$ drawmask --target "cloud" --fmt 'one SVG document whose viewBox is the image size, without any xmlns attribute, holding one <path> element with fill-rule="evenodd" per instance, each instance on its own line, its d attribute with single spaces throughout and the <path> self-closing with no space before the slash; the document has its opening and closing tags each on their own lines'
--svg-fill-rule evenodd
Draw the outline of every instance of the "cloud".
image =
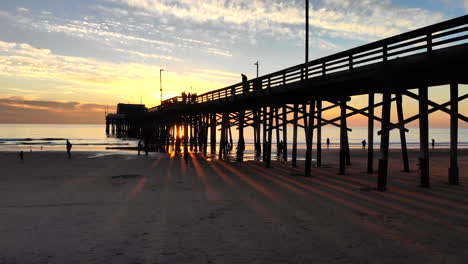
<svg viewBox="0 0 468 264">
<path fill-rule="evenodd" d="M 74 124 L 79 123 L 88 124 L 95 124 L 104 123 L 104 113 L 105 105 L 97 104 L 91 104 L 76 102 L 48 101 L 41 101 L 29 100 L 19 97 L 8 97 L 6 98 L 0 98 L 0 112 L 4 113 L 0 117 L 0 123 L 67 123 Z M 110 107 L 110 111 L 115 111 L 114 107 Z"/>
<path fill-rule="evenodd" d="M 240 0 L 236 1 L 220 0 L 193 1 L 189 0 L 107 0 L 114 3 L 128 6 L 161 16 L 171 16 L 183 20 L 187 20 L 202 24 L 213 23 L 225 26 L 230 24 L 229 28 L 241 25 L 257 30 L 272 31 L 279 34 L 288 32 L 283 28 L 295 28 L 304 24 L 304 13 L 302 1 L 286 1 L 266 0 L 260 1 Z M 420 8 L 395 7 L 390 1 L 370 0 L 324 0 L 313 2 L 310 12 L 310 25 L 315 28 L 348 33 L 341 35 L 353 38 L 353 34 L 360 37 L 373 38 L 384 38 L 402 32 L 420 27 L 442 20 L 444 17 L 441 13 L 433 12 Z"/>
<path fill-rule="evenodd" d="M 158 55 L 145 53 L 140 52 L 136 51 L 128 50 L 117 48 L 115 50 L 123 53 L 133 55 L 144 58 L 151 59 L 162 59 L 164 60 L 181 62 L 184 61 L 181 59 L 169 56 Z"/>
<path fill-rule="evenodd" d="M 22 7 L 20 7 L 16 9 L 19 11 L 22 12 L 29 12 L 29 9 Z"/>
<path fill-rule="evenodd" d="M 78 98 L 86 100 L 105 102 L 113 104 L 120 102 L 138 102 L 140 97 L 147 98 L 146 103 L 150 105 L 156 105 L 160 99 L 153 94 L 157 92 L 154 88 L 159 82 L 159 68 L 165 68 L 164 77 L 165 90 L 164 98 L 168 98 L 169 94 L 178 94 L 191 86 L 197 87 L 199 93 L 223 87 L 234 82 L 233 78 L 229 74 L 218 71 L 206 69 L 200 74 L 198 67 L 188 64 L 186 72 L 182 69 L 176 72 L 169 68 L 156 64 L 122 63 L 115 63 L 79 57 L 58 55 L 50 50 L 37 48 L 28 44 L 16 43 L 11 43 L 0 41 L 0 78 L 14 78 L 16 84 L 19 79 L 27 83 L 20 87 L 10 86 L 2 90 L 0 94 L 4 96 L 19 95 L 27 95 L 33 98 L 50 98 L 54 93 L 62 98 Z M 158 56 L 135 51 L 120 50 L 129 54 L 151 58 L 161 58 Z M 48 107 L 48 105 L 36 105 L 36 107 Z M 165 58 L 171 60 L 176 58 Z"/>
</svg>

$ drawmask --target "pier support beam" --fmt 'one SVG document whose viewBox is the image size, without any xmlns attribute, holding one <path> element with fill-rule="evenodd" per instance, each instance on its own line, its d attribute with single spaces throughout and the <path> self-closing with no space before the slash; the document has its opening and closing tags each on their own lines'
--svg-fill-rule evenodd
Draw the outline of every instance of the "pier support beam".
<svg viewBox="0 0 468 264">
<path fill-rule="evenodd" d="M 346 166 L 350 166 L 351 164 L 351 160 L 349 144 L 348 132 L 347 121 L 345 118 L 345 130 L 346 128 L 345 135 L 345 152 L 346 162 Z"/>
<path fill-rule="evenodd" d="M 268 135 L 268 140 L 266 144 L 264 152 L 266 152 L 266 166 L 267 168 L 271 168 L 271 154 L 272 142 L 273 122 L 273 117 L 274 111 L 273 107 L 269 107 L 269 113 L 267 113 L 267 107 L 265 107 L 265 113 L 264 120 L 266 121 L 267 116 L 268 118 L 268 129 L 267 127 Z"/>
<path fill-rule="evenodd" d="M 450 185 L 459 185 L 459 173 L 457 156 L 458 146 L 458 88 L 458 84 L 454 83 L 450 85 L 450 106 L 451 110 L 450 119 L 450 163 L 448 181 Z"/>
<path fill-rule="evenodd" d="M 402 94 L 397 92 L 396 97 L 397 112 L 398 118 L 398 122 L 400 126 L 399 130 L 400 136 L 401 146 L 403 165 L 403 170 L 404 172 L 408 172 L 410 171 L 409 166 L 409 162 L 408 155 L 406 138 L 404 126 L 404 119 L 402 101 Z"/>
<path fill-rule="evenodd" d="M 241 162 L 242 160 L 243 162 L 245 145 L 244 136 L 244 125 L 245 111 L 243 110 L 242 109 L 239 113 L 239 138 L 237 150 L 237 161 Z"/>
<path fill-rule="evenodd" d="M 227 113 L 223 113 L 222 116 L 221 127 L 220 146 L 218 156 L 220 160 L 224 158 L 225 158 L 226 153 L 227 137 L 226 133 L 227 127 L 227 123 L 228 115 Z"/>
<path fill-rule="evenodd" d="M 420 138 L 420 156 L 419 160 L 420 172 L 421 179 L 420 186 L 424 188 L 430 187 L 429 170 L 429 132 L 428 109 L 428 87 L 420 87 L 419 90 L 419 111 L 420 116 L 419 120 Z"/>
<path fill-rule="evenodd" d="M 345 143 L 346 145 L 345 139 L 347 131 L 346 130 L 346 100 L 347 99 L 343 98 L 340 103 L 340 109 L 341 113 L 340 120 L 340 141 L 339 162 L 339 174 L 344 176 L 346 172 L 345 168 L 346 164 L 345 165 L 346 153 L 346 148 Z"/>
<path fill-rule="evenodd" d="M 317 100 L 317 143 L 317 151 L 316 149 L 317 155 L 317 167 L 321 167 L 322 163 L 322 150 L 321 152 L 322 128 L 321 124 L 322 116 L 322 100 Z"/>
<path fill-rule="evenodd" d="M 313 134 L 314 125 L 315 113 L 315 99 L 312 99 L 310 103 L 309 113 L 308 124 L 306 132 L 306 151 L 305 170 L 305 174 L 306 178 L 311 176 L 312 158 Z"/>
<path fill-rule="evenodd" d="M 293 137 L 292 156 L 292 167 L 297 167 L 297 146 L 298 126 L 298 114 L 299 108 L 298 104 L 294 104 L 293 113 Z"/>
<path fill-rule="evenodd" d="M 373 149 L 374 141 L 374 102 L 375 94 L 373 93 L 369 93 L 368 98 L 368 128 L 368 152 L 367 169 L 367 173 L 371 174 L 372 172 L 373 174 L 373 159 L 374 147 Z"/>
<path fill-rule="evenodd" d="M 268 153 L 267 148 L 267 120 L 268 116 L 267 111 L 267 107 L 263 107 L 262 115 L 263 131 L 262 139 L 263 141 L 263 150 L 262 161 L 265 162 L 266 162 Z"/>
<path fill-rule="evenodd" d="M 389 144 L 389 135 L 390 131 L 389 129 L 390 125 L 391 105 L 391 94 L 390 89 L 386 88 L 383 94 L 382 121 L 381 145 L 380 148 L 381 156 L 379 160 L 378 169 L 378 179 L 377 190 L 382 192 L 386 191 L 388 168 Z"/>
<path fill-rule="evenodd" d="M 283 144 L 282 148 L 283 160 L 286 161 L 288 160 L 288 153 L 287 134 L 287 108 L 285 104 L 282 109 L 282 118 L 283 136 Z"/>
<path fill-rule="evenodd" d="M 187 162 L 189 155 L 188 153 L 189 149 L 188 145 L 189 135 L 188 131 L 189 125 L 189 123 L 190 117 L 186 117 L 186 119 L 184 123 L 184 136 L 183 134 L 184 142 L 184 158 Z"/>
<path fill-rule="evenodd" d="M 258 109 L 254 109 L 253 112 L 253 118 L 254 126 L 253 124 L 254 130 L 254 143 L 255 155 L 255 159 L 258 160 L 260 159 L 261 153 L 260 133 L 260 112 Z"/>
<path fill-rule="evenodd" d="M 274 110 L 276 133 L 276 142 L 277 158 L 280 158 L 281 152 L 281 147 L 282 147 L 280 143 L 281 143 L 280 136 L 279 115 L 279 108 L 277 107 L 275 107 Z"/>
<path fill-rule="evenodd" d="M 210 130 L 211 134 L 210 143 L 210 151 L 212 155 L 215 155 L 216 153 L 216 132 L 217 122 L 216 113 L 212 113 L 211 116 L 211 120 L 210 124 L 211 126 Z"/>
</svg>

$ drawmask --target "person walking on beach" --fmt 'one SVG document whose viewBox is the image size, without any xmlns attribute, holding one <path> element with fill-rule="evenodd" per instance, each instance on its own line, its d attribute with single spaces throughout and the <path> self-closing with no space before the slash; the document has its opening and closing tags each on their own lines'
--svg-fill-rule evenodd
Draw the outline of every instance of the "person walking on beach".
<svg viewBox="0 0 468 264">
<path fill-rule="evenodd" d="M 279 144 L 277 146 L 278 150 L 277 153 L 277 157 L 281 157 L 281 156 L 283 152 L 283 148 L 284 144 L 282 140 L 280 140 Z"/>
<path fill-rule="evenodd" d="M 361 142 L 362 144 L 363 149 L 365 149 L 366 145 L 366 140 L 364 140 Z"/>
<path fill-rule="evenodd" d="M 137 148 L 138 152 L 138 156 L 140 156 L 140 152 L 141 152 L 143 146 L 141 140 L 138 142 Z"/>
<path fill-rule="evenodd" d="M 328 138 L 326 140 L 327 148 L 328 150 L 330 143 L 330 139 Z"/>
<path fill-rule="evenodd" d="M 71 159 L 71 154 L 72 144 L 68 141 L 70 140 L 66 140 L 66 146 L 67 150 L 68 158 Z"/>
<path fill-rule="evenodd" d="M 436 140 L 432 139 L 432 149 L 436 148 L 435 147 L 435 141 Z"/>
</svg>

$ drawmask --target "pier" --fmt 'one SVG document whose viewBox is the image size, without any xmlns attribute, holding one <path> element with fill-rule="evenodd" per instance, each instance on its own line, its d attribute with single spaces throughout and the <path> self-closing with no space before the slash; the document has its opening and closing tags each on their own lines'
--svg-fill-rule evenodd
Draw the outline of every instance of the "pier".
<svg viewBox="0 0 468 264">
<path fill-rule="evenodd" d="M 245 142 L 244 133 L 246 127 L 253 127 L 255 156 L 264 162 L 265 167 L 270 168 L 274 141 L 276 149 L 286 163 L 291 155 L 290 165 L 297 168 L 298 131 L 303 129 L 306 140 L 306 152 L 303 175 L 309 177 L 314 175 L 312 157 L 314 147 L 317 168 L 322 165 L 322 127 L 330 125 L 340 127 L 339 158 L 338 174 L 344 175 L 352 160 L 349 149 L 348 132 L 352 129 L 347 124 L 347 119 L 358 114 L 368 118 L 368 157 L 366 172 L 373 173 L 377 169 L 377 190 L 386 191 L 389 154 L 389 136 L 391 130 L 399 130 L 401 146 L 402 170 L 409 171 L 408 153 L 405 133 L 409 130 L 404 126 L 419 119 L 420 153 L 419 157 L 420 187 L 430 187 L 429 154 L 429 115 L 437 111 L 445 112 L 450 119 L 450 165 L 447 169 L 448 184 L 459 185 L 459 174 L 457 158 L 458 121 L 468 122 L 468 118 L 459 112 L 459 104 L 467 98 L 468 94 L 459 95 L 459 84 L 468 84 L 468 73 L 466 69 L 468 62 L 468 15 L 395 36 L 301 64 L 250 80 L 192 97 L 175 97 L 164 101 L 158 106 L 145 110 L 129 110 L 121 109 L 115 114 L 109 114 L 106 118 L 107 133 L 141 138 L 157 151 L 168 152 L 173 151 L 183 153 L 185 160 L 190 157 L 190 152 L 215 155 L 220 159 L 225 159 L 229 151 L 235 151 L 236 161 L 244 161 Z M 443 104 L 431 101 L 428 96 L 429 89 L 443 89 L 451 98 Z M 419 105 L 419 114 L 412 116 L 405 116 L 403 97 L 410 98 Z M 368 96 L 368 105 L 363 108 L 352 106 L 355 96 Z M 373 145 L 375 132 L 381 137 L 380 153 L 374 153 Z M 288 125 L 293 128 L 291 148 L 288 148 Z M 326 111 L 333 111 L 339 113 L 335 118 L 323 118 Z M 232 137 L 232 129 L 239 130 L 237 139 Z M 375 130 L 374 122 L 381 122 L 380 131 Z M 397 121 L 392 123 L 391 114 L 396 111 Z M 378 168 L 373 168 L 374 161 L 378 156 Z M 382 95 L 382 100 L 376 101 L 376 95 Z M 318 142 L 313 142 L 315 134 Z"/>
</svg>

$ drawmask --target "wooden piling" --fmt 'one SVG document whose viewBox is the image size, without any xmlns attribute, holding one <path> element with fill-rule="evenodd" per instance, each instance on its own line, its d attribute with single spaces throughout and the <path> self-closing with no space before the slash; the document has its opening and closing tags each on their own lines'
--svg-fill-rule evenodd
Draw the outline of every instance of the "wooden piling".
<svg viewBox="0 0 468 264">
<path fill-rule="evenodd" d="M 340 141 L 339 162 L 339 174 L 341 175 L 345 175 L 346 171 L 345 166 L 346 168 L 345 158 L 346 160 L 346 149 L 345 144 L 346 144 L 345 140 L 347 131 L 346 130 L 346 100 L 344 97 L 340 102 Z"/>
<path fill-rule="evenodd" d="M 268 129 L 267 127 L 268 135 L 268 139 L 266 147 L 266 166 L 267 168 L 271 168 L 271 156 L 272 142 L 273 122 L 273 116 L 274 112 L 273 107 L 269 107 L 269 113 L 266 113 L 266 109 L 267 109 L 265 106 L 265 114 L 268 114 L 264 117 L 266 121 L 267 115 L 268 117 Z"/>
<path fill-rule="evenodd" d="M 322 119 L 322 100 L 320 99 L 318 100 L 317 101 L 317 144 L 316 148 L 317 163 L 317 167 L 321 167 L 322 165 L 322 150 L 321 146 L 322 134 L 322 125 L 321 127 Z"/>
<path fill-rule="evenodd" d="M 381 145 L 380 149 L 381 153 L 381 156 L 379 160 L 378 175 L 378 180 L 377 189 L 380 191 L 386 191 L 387 180 L 388 168 L 389 141 L 389 135 L 390 131 L 389 129 L 390 125 L 391 105 L 391 94 L 390 89 L 386 88 L 383 93 L 382 122 Z"/>
<path fill-rule="evenodd" d="M 189 155 L 188 150 L 189 152 L 188 143 L 188 137 L 189 135 L 188 130 L 190 117 L 187 118 L 184 123 L 184 142 L 184 158 L 187 162 Z"/>
<path fill-rule="evenodd" d="M 311 177 L 312 157 L 313 136 L 314 123 L 315 115 L 315 99 L 312 99 L 310 103 L 308 123 L 306 137 L 307 138 L 306 143 L 306 150 L 305 171 L 305 176 L 307 177 Z"/>
<path fill-rule="evenodd" d="M 216 113 L 212 113 L 211 116 L 211 120 L 210 124 L 211 126 L 210 130 L 211 134 L 210 141 L 210 151 L 212 155 L 215 155 L 216 153 L 216 135 L 217 131 L 216 130 L 217 126 L 217 122 Z"/>
<path fill-rule="evenodd" d="M 419 90 L 419 109 L 420 115 L 419 119 L 420 145 L 420 154 L 419 163 L 421 182 L 420 186 L 424 188 L 430 187 L 429 170 L 429 131 L 428 108 L 428 87 L 420 87 Z"/>
<path fill-rule="evenodd" d="M 279 110 L 278 107 L 275 107 L 274 110 L 274 118 L 275 124 L 276 130 L 275 128 L 276 134 L 276 146 L 277 158 L 279 158 L 281 153 L 280 138 L 279 114 Z"/>
<path fill-rule="evenodd" d="M 242 109 L 239 113 L 239 138 L 237 150 L 237 161 L 241 162 L 242 160 L 243 162 L 245 146 L 244 135 L 244 125 L 245 111 L 243 110 Z"/>
<path fill-rule="evenodd" d="M 287 107 L 285 104 L 282 108 L 282 118 L 283 136 L 283 144 L 282 148 L 283 160 L 286 161 L 288 160 L 288 147 L 287 140 L 288 142 L 287 135 L 287 123 L 288 125 L 287 116 Z"/>
<path fill-rule="evenodd" d="M 373 159 L 374 147 L 373 149 L 374 141 L 374 97 L 375 97 L 374 93 L 369 93 L 368 98 L 368 150 L 367 171 L 369 174 L 373 173 Z"/>
<path fill-rule="evenodd" d="M 299 108 L 298 104 L 294 104 L 293 109 L 293 137 L 292 156 L 292 167 L 297 167 L 297 146 L 298 126 L 298 114 Z"/>
<path fill-rule="evenodd" d="M 263 152 L 262 159 L 264 163 L 267 159 L 268 152 L 267 149 L 267 120 L 268 116 L 267 111 L 267 107 L 263 107 L 262 116 L 261 115 L 263 126 L 263 135 L 262 140 L 263 138 Z"/>
<path fill-rule="evenodd" d="M 450 161 L 449 174 L 448 181 L 450 185 L 459 185 L 459 174 L 457 154 L 458 148 L 458 105 L 458 84 L 453 82 L 450 86 L 450 129 Z"/>
<path fill-rule="evenodd" d="M 397 92 L 396 97 L 396 101 L 398 120 L 400 128 L 399 129 L 401 146 L 402 156 L 403 166 L 403 170 L 404 172 L 408 172 L 410 171 L 409 166 L 409 160 L 408 155 L 406 138 L 404 126 L 404 118 L 402 102 L 402 94 Z"/>
</svg>

